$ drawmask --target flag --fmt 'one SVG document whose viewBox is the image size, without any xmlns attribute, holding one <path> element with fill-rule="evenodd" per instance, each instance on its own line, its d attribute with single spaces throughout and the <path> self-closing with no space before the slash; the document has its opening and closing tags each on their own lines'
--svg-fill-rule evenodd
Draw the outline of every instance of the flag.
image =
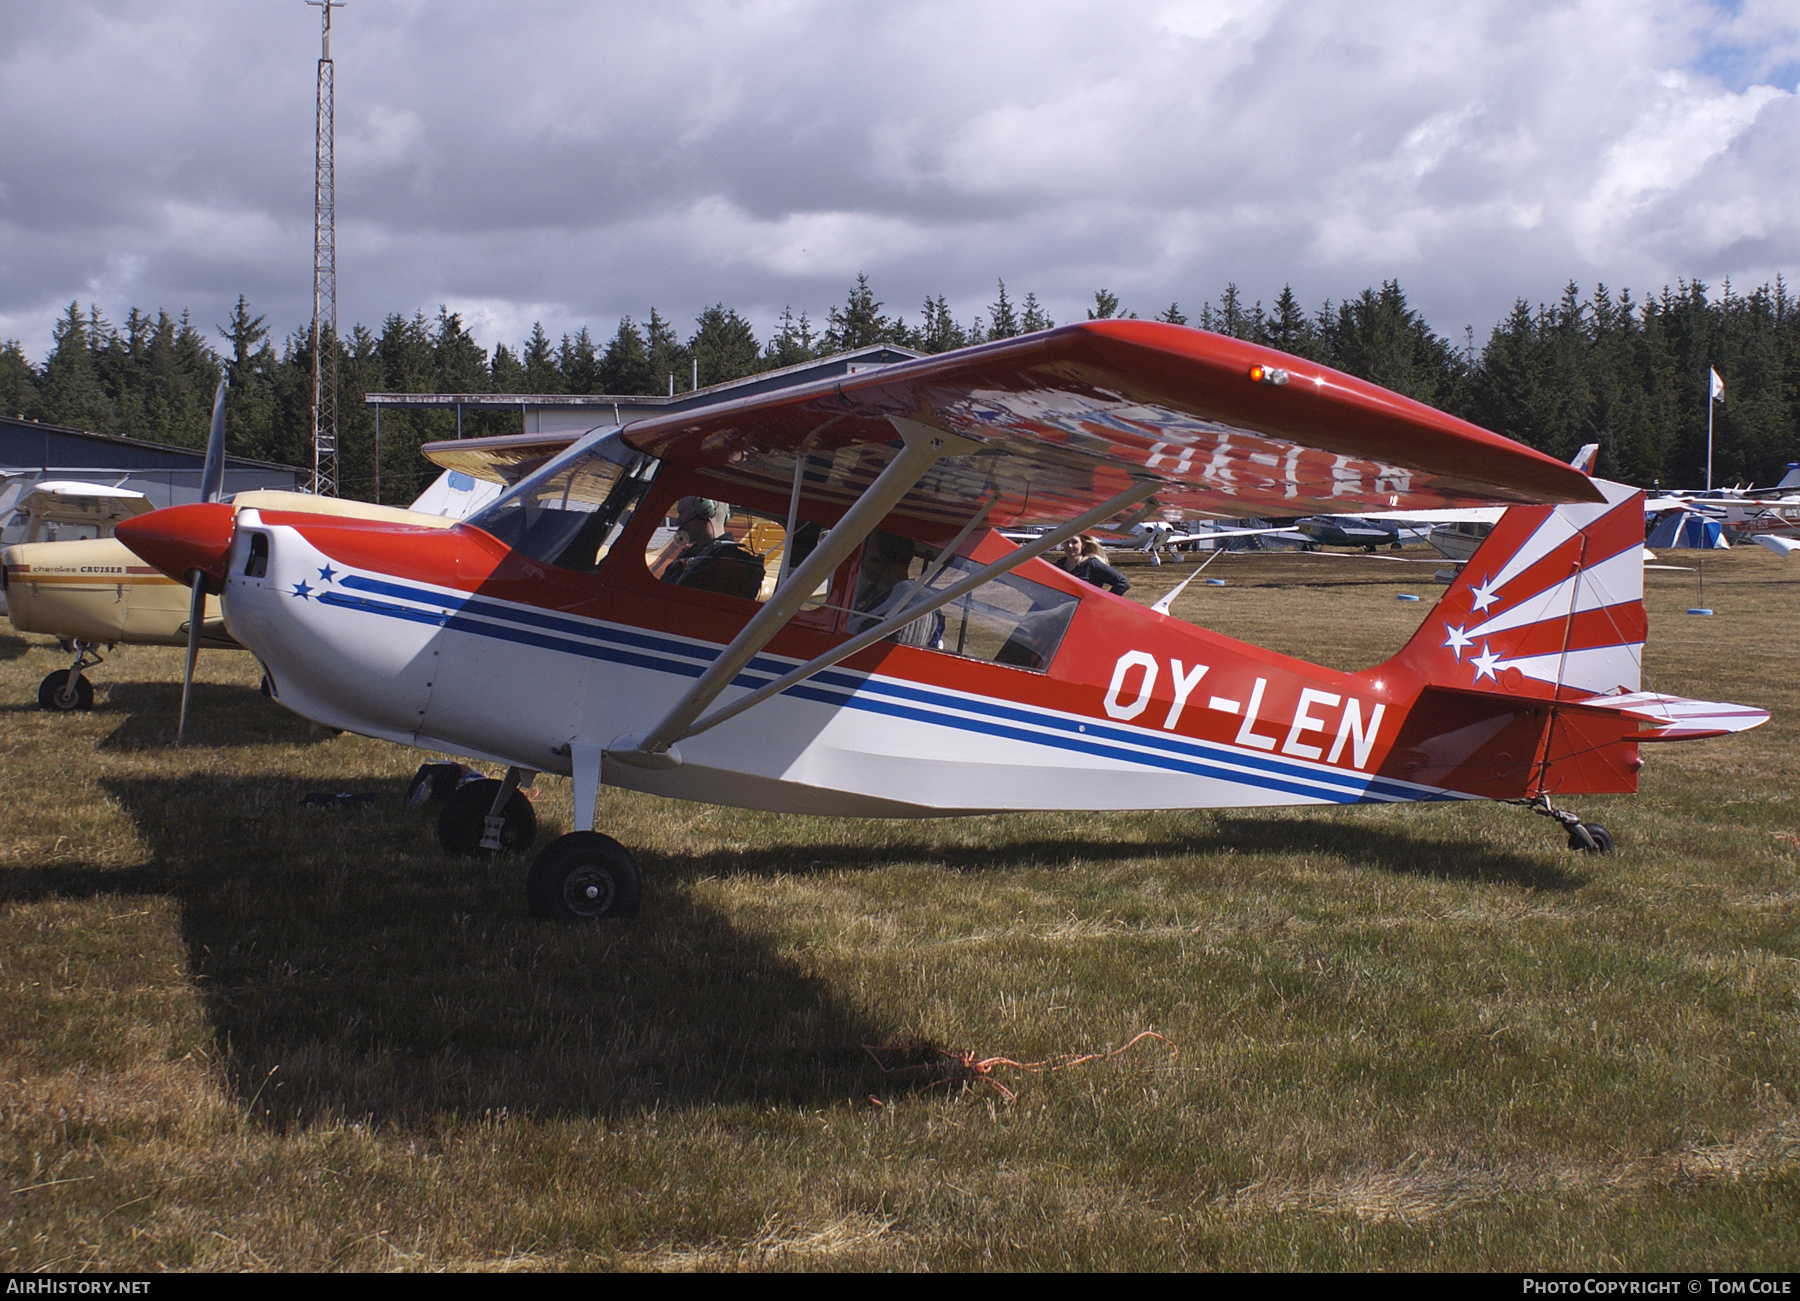
<svg viewBox="0 0 1800 1301">
<path fill-rule="evenodd" d="M 1709 368 L 1710 382 L 1710 398 L 1714 401 L 1723 401 L 1725 393 L 1725 386 L 1723 381 L 1717 373 L 1715 369 Z"/>
</svg>

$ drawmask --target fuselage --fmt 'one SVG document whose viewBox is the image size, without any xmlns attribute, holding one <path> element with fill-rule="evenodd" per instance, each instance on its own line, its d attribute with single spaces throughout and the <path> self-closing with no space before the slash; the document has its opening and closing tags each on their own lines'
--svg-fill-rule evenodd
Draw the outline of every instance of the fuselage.
<svg viewBox="0 0 1800 1301">
<path fill-rule="evenodd" d="M 1033 561 L 1031 579 L 1078 598 L 1069 631 L 1044 673 L 899 644 L 875 647 L 681 746 L 680 766 L 657 772 L 608 762 L 606 781 L 688 798 L 790 811 L 927 816 L 995 809 L 1196 807 L 1431 798 L 1447 792 L 1378 776 L 1405 706 L 1381 680 L 1312 666 L 1161 616 Z M 473 527 L 411 534 L 269 513 L 241 521 L 222 598 L 230 628 L 266 664 L 282 702 L 319 721 L 413 745 L 567 773 L 572 743 L 606 744 L 656 721 L 749 617 L 748 601 L 659 583 L 623 545 L 616 570 L 577 576 L 519 558 Z M 799 616 L 738 681 L 752 688 L 844 640 L 843 612 L 827 607 Z M 250 536 L 267 535 L 267 572 L 247 577 Z M 991 535 L 974 550 L 978 562 L 1011 548 Z M 851 589 L 854 574 L 842 573 L 833 588 Z"/>
<path fill-rule="evenodd" d="M 1399 661 L 1359 673 L 1338 672 L 1224 637 L 1090 586 L 1039 560 L 1015 572 L 1071 614 L 1047 662 L 1031 669 L 943 634 L 877 644 L 676 748 L 679 761 L 653 769 L 605 759 L 605 782 L 667 795 L 778 811 L 930 817 L 1006 809 L 1143 809 L 1405 801 L 1522 793 L 1545 720 L 1531 701 L 1457 701 L 1417 710 L 1431 684 Z M 755 600 L 662 582 L 647 561 L 683 488 L 705 487 L 667 474 L 592 573 L 538 561 L 470 524 L 436 529 L 271 510 L 241 513 L 223 569 L 222 606 L 231 633 L 262 660 L 281 702 L 316 721 L 398 743 L 567 774 L 575 746 L 606 747 L 657 722 L 757 611 Z M 867 559 L 854 555 L 734 682 L 722 704 L 837 646 L 859 628 L 851 603 Z M 970 565 L 986 564 L 1013 549 L 990 531 L 961 547 Z M 1586 779 L 1586 789 L 1632 789 L 1635 765 Z"/>
<path fill-rule="evenodd" d="M 17 544 L 6 548 L 2 556 L 8 616 L 16 630 L 94 643 L 185 645 L 191 603 L 189 590 L 145 563 L 115 538 L 105 538 Z M 234 646 L 225 632 L 217 597 L 206 599 L 206 645 Z"/>
</svg>

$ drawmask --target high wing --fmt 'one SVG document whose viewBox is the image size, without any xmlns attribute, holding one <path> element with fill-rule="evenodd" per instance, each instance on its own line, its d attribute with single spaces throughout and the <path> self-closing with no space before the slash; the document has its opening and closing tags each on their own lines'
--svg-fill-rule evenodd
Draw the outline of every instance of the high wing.
<svg viewBox="0 0 1800 1301">
<path fill-rule="evenodd" d="M 38 481 L 21 495 L 15 508 L 45 521 L 91 525 L 106 533 L 121 520 L 150 511 L 154 507 L 145 494 L 132 490 L 91 482 L 67 480 Z"/>
<path fill-rule="evenodd" d="M 560 432 L 551 434 L 512 435 L 438 442 L 424 445 L 421 450 L 432 461 L 444 469 L 490 482 L 511 485 L 583 436 L 581 432 Z"/>
<path fill-rule="evenodd" d="M 1365 518 L 1390 520 L 1401 524 L 1435 525 L 1464 523 L 1478 523 L 1492 525 L 1498 522 L 1503 512 L 1502 508 L 1462 508 L 1464 509 L 1387 511 L 1370 514 Z"/>
<path fill-rule="evenodd" d="M 800 488 L 808 499 L 851 504 L 863 496 L 908 432 L 935 431 L 970 443 L 969 454 L 945 456 L 917 479 L 893 509 L 926 520 L 959 521 L 986 505 L 989 526 L 1010 528 L 1065 522 L 1144 482 L 1158 485 L 1146 515 L 1168 521 L 1600 500 L 1587 476 L 1558 460 L 1342 373 L 1224 336 L 1154 321 L 1086 322 L 925 359 L 635 422 L 623 431 L 631 447 L 717 479 L 722 496 L 735 486 L 788 493 L 805 458 Z M 429 445 L 424 451 L 438 465 L 490 479 L 513 480 L 573 441 L 571 436 L 523 435 Z"/>
<path fill-rule="evenodd" d="M 1154 538 L 1158 546 L 1174 546 L 1194 542 L 1215 541 L 1248 536 L 1265 536 L 1273 534 L 1287 534 L 1296 537 L 1303 537 L 1292 529 L 1272 527 L 1226 529 L 1205 529 L 1184 533 L 1172 533 Z"/>
</svg>

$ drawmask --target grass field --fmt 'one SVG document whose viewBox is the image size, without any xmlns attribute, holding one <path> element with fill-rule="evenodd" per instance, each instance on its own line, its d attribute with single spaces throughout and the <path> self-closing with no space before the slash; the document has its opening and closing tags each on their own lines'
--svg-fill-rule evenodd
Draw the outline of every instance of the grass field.
<svg viewBox="0 0 1800 1301">
<path fill-rule="evenodd" d="M 124 647 L 97 671 L 94 712 L 57 718 L 35 708 L 38 679 L 66 661 L 47 640 L 0 636 L 0 982 L 0 1266 L 9 1270 L 686 1268 L 1793 1269 L 1800 1265 L 1800 672 L 1800 566 L 1751 548 L 1706 560 L 1707 618 L 1689 618 L 1697 574 L 1649 573 L 1652 686 L 1771 709 L 1773 722 L 1736 739 L 1647 748 L 1642 795 L 1577 802 L 1620 842 L 1606 859 L 1572 855 L 1555 827 L 1518 809 L 1487 805 L 1139 815 L 1025 815 L 910 824 L 767 816 L 605 792 L 600 824 L 641 854 L 647 901 L 637 922 L 566 929 L 526 917 L 520 863 L 451 861 L 399 797 L 421 755 L 311 726 L 259 697 L 248 656 L 204 655 L 187 748 L 173 748 L 180 652 Z M 1346 668 L 1394 651 L 1434 600 L 1433 566 L 1354 557 L 1223 557 L 1174 609 L 1222 631 Z M 1029 1061 L 1118 1047 L 1146 1028 L 1169 1037 L 1057 1072 L 993 1068 L 1015 1098 L 946 1064 L 946 1052 Z M 571 824 L 568 782 L 540 780 L 541 841 Z M 342 812 L 300 807 L 308 790 L 379 792 L 376 809 Z M 1146 601 L 1187 570 L 1130 568 Z"/>
</svg>

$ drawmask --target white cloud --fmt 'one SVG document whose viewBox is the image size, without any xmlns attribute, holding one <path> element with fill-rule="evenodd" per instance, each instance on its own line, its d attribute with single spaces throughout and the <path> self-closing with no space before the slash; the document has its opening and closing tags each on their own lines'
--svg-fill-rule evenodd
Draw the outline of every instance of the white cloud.
<svg viewBox="0 0 1800 1301">
<path fill-rule="evenodd" d="M 679 322 L 720 299 L 765 323 L 786 303 L 820 318 L 864 269 L 891 311 L 943 292 L 963 319 L 983 310 L 1001 276 L 1017 298 L 1033 288 L 1059 319 L 1076 318 L 1101 284 L 1145 312 L 1214 295 L 1229 281 L 1266 300 L 1288 280 L 1309 303 L 1395 277 L 1443 331 L 1492 323 L 1516 296 L 1549 297 L 1569 278 L 1652 289 L 1681 275 L 1749 282 L 1800 265 L 1794 154 L 1800 147 L 1800 17 L 1783 0 L 1748 0 L 1729 13 L 1702 0 L 1376 1 L 1352 8 L 1320 0 L 1173 0 L 1134 6 L 1090 0 L 881 3 L 679 0 L 660 6 L 551 0 L 516 7 L 411 1 L 343 10 L 337 17 L 340 320 L 376 323 L 390 311 L 461 309 L 485 342 L 516 342 L 537 318 L 553 333 L 659 309 Z M 114 317 L 135 303 L 220 321 L 240 290 L 284 333 L 309 314 L 314 9 L 90 0 L 24 12 L 0 61 L 0 108 L 10 132 L 0 163 L 0 327 L 42 356 L 57 303 L 101 293 Z"/>
<path fill-rule="evenodd" d="M 1709 93 L 1684 74 L 1667 72 L 1661 79 L 1660 93 L 1643 108 L 1632 128 L 1606 150 L 1590 191 L 1577 210 L 1573 223 L 1581 248 L 1590 258 L 1599 255 L 1636 213 L 1655 197 L 1676 190 L 1697 177 L 1710 161 L 1726 151 L 1772 101 L 1792 97 L 1770 86 L 1753 86 L 1741 93 Z"/>
</svg>

